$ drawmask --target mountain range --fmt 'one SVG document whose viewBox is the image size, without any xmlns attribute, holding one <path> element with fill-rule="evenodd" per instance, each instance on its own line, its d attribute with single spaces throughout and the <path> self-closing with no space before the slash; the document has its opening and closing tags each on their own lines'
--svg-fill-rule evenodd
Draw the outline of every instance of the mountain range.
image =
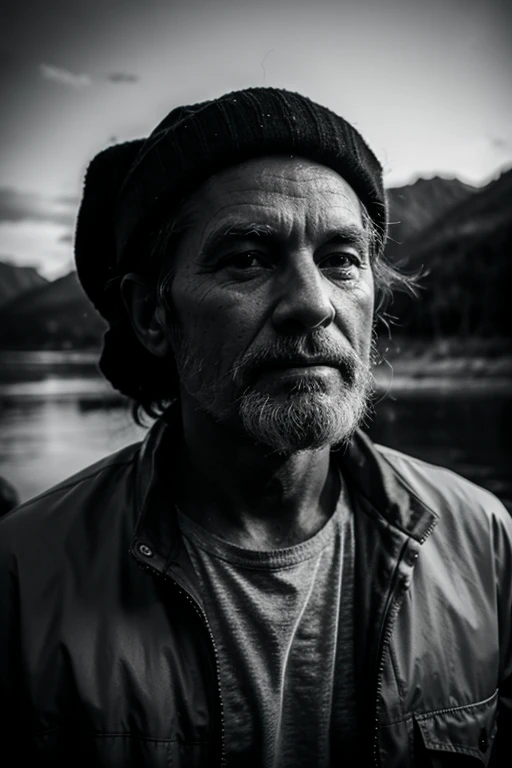
<svg viewBox="0 0 512 768">
<path fill-rule="evenodd" d="M 456 179 L 433 178 L 421 179 L 410 185 L 388 189 L 390 235 L 386 248 L 386 257 L 406 272 L 421 275 L 418 300 L 397 295 L 390 310 L 402 334 L 429 338 L 455 336 L 503 337 L 509 335 L 506 288 L 512 283 L 512 169 L 482 188 L 475 188 Z M 0 263 L 0 347 L 19 348 L 98 347 L 106 325 L 83 294 L 74 272 L 52 282 L 47 282 L 33 270 Z"/>
<path fill-rule="evenodd" d="M 420 178 L 412 184 L 400 187 L 388 188 L 387 193 L 389 208 L 388 242 L 386 248 L 387 257 L 394 262 L 400 259 L 402 247 L 404 243 L 428 228 L 444 214 L 458 204 L 467 200 L 472 193 L 476 192 L 476 188 L 462 182 L 455 178 L 447 179 L 436 176 L 428 180 Z"/>
<path fill-rule="evenodd" d="M 393 314 L 398 317 L 400 326 L 410 334 L 431 337 L 501 337 L 510 338 L 509 301 L 507 288 L 512 284 L 512 169 L 482 188 L 467 190 L 467 194 L 441 212 L 425 227 L 412 231 L 399 248 L 394 244 L 391 249 L 391 259 L 399 262 L 408 273 L 421 275 L 419 297 L 414 301 L 398 295 L 393 306 Z"/>
<path fill-rule="evenodd" d="M 35 288 L 39 288 L 47 284 L 48 281 L 43 277 L 32 267 L 21 267 L 0 261 L 0 307 L 13 300 L 17 297 Z"/>
<path fill-rule="evenodd" d="M 0 348 L 36 349 L 43 348 L 57 349 L 64 348 L 82 348 L 99 347 L 106 324 L 89 301 L 79 283 L 76 272 L 71 272 L 65 276 L 40 286 L 35 286 L 0 307 Z"/>
</svg>

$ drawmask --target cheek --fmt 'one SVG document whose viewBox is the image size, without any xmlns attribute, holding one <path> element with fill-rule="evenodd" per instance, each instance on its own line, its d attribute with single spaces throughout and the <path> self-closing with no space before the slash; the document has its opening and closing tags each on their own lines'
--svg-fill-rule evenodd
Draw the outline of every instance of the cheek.
<svg viewBox="0 0 512 768">
<path fill-rule="evenodd" d="M 365 351 L 370 350 L 373 329 L 374 307 L 374 298 L 373 280 L 366 286 L 366 290 L 360 296 L 358 304 L 358 314 L 360 334 L 360 339 Z"/>
<path fill-rule="evenodd" d="M 373 272 L 371 269 L 367 269 L 357 289 L 354 294 L 359 313 L 372 325 L 373 317 L 375 294 L 375 290 Z"/>
<path fill-rule="evenodd" d="M 370 331 L 373 327 L 373 321 L 375 301 L 374 286 L 373 277 L 371 277 L 364 285 L 358 298 L 358 311 L 359 313 L 361 326 Z"/>
<path fill-rule="evenodd" d="M 353 346 L 361 355 L 366 355 L 371 346 L 372 333 L 373 329 L 374 297 L 373 279 L 370 275 L 365 281 L 348 293 L 343 295 L 340 308 L 339 315 L 350 335 Z"/>
<path fill-rule="evenodd" d="M 175 280 L 172 288 L 171 297 L 176 317 L 187 345 L 204 359 L 209 359 L 222 366 L 223 360 L 227 363 L 245 351 L 245 347 L 250 343 L 252 333 L 255 324 L 252 303 L 222 289 L 208 281 L 198 281 L 192 285 L 182 280 Z"/>
</svg>

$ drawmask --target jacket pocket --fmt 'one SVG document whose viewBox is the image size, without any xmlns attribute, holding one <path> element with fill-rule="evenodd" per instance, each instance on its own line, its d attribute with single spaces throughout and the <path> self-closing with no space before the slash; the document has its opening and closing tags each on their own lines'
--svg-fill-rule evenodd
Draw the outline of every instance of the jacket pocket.
<svg viewBox="0 0 512 768">
<path fill-rule="evenodd" d="M 442 768 L 462 764 L 470 766 L 470 764 L 488 766 L 497 729 L 498 689 L 490 698 L 470 705 L 433 711 L 421 714 L 414 714 L 415 728 L 420 738 L 422 752 L 427 766 Z M 474 758 L 469 762 L 467 758 Z"/>
</svg>

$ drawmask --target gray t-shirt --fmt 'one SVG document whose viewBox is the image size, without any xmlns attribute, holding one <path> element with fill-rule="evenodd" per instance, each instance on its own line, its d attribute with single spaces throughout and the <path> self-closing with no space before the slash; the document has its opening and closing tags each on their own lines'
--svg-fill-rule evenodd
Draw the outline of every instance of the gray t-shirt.
<svg viewBox="0 0 512 768">
<path fill-rule="evenodd" d="M 342 493 L 334 514 L 317 534 L 301 544 L 271 551 L 257 551 L 236 546 L 210 533 L 179 512 L 179 522 L 187 550 L 198 576 L 207 615 L 218 651 L 228 767 L 295 768 L 327 768 L 335 758 L 338 765 L 348 764 L 355 739 L 355 725 L 353 643 L 353 591 L 354 535 L 353 517 L 346 494 Z"/>
</svg>

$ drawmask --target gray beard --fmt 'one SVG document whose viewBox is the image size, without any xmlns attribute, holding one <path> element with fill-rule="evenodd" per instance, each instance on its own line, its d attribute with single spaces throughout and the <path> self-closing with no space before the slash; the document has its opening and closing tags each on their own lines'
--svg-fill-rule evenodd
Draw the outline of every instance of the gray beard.
<svg viewBox="0 0 512 768">
<path fill-rule="evenodd" d="M 327 394 L 322 382 L 311 379 L 299 382 L 283 394 L 272 395 L 242 383 L 251 366 L 259 360 L 259 356 L 251 354 L 228 374 L 239 394 L 230 406 L 222 408 L 217 400 L 217 393 L 221 388 L 215 371 L 208 370 L 203 360 L 191 354 L 182 335 L 175 326 L 173 344 L 178 373 L 182 386 L 198 403 L 203 411 L 217 421 L 240 425 L 247 436 L 281 454 L 290 454 L 301 451 L 340 446 L 348 443 L 357 427 L 361 425 L 370 412 L 374 387 L 370 362 L 364 362 L 352 354 L 344 365 L 344 374 L 340 374 L 340 390 L 338 395 Z M 299 341 L 293 346 L 302 349 L 307 348 L 307 342 Z M 286 342 L 287 347 L 291 347 L 291 342 Z M 235 413 L 238 417 L 233 421 Z"/>
<path fill-rule="evenodd" d="M 268 446 L 278 453 L 287 454 L 308 450 L 315 450 L 347 444 L 370 410 L 371 396 L 373 392 L 373 380 L 369 370 L 363 380 L 350 387 L 346 387 L 340 397 L 335 399 L 326 393 L 313 382 L 302 383 L 294 392 L 293 388 L 285 397 L 276 398 L 256 391 L 245 392 L 239 403 L 239 411 L 244 431 L 257 442 Z"/>
</svg>

